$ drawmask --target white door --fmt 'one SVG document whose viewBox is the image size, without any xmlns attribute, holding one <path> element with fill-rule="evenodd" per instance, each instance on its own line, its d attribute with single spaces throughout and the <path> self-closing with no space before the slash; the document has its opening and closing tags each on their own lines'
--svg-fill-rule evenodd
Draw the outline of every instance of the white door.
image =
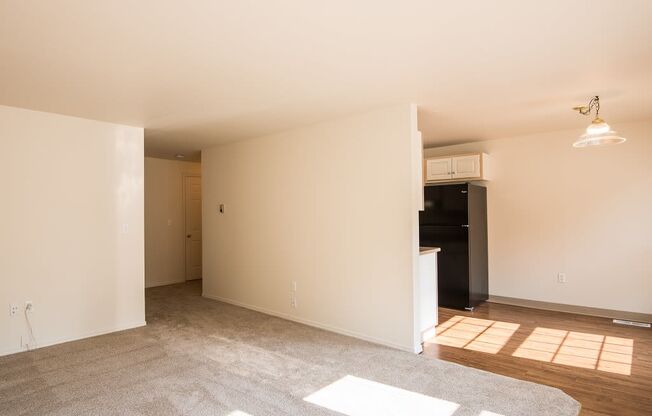
<svg viewBox="0 0 652 416">
<path fill-rule="evenodd" d="M 451 158 L 440 158 L 436 159 L 426 159 L 426 181 L 433 181 L 451 179 Z"/>
<path fill-rule="evenodd" d="M 479 178 L 481 175 L 480 159 L 480 155 L 470 155 L 466 156 L 452 157 L 452 179 L 471 178 Z"/>
<path fill-rule="evenodd" d="M 185 226 L 186 246 L 186 259 L 185 276 L 186 280 L 202 279 L 202 223 L 201 200 L 201 178 L 196 176 L 185 176 L 184 181 Z"/>
</svg>

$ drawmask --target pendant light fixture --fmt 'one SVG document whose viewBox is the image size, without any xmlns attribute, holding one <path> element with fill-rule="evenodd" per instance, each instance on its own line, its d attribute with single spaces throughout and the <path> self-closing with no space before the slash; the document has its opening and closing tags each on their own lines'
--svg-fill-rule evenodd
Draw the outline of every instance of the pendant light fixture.
<svg viewBox="0 0 652 416">
<path fill-rule="evenodd" d="M 595 109 L 595 117 L 592 122 L 587 128 L 585 133 L 579 139 L 573 143 L 573 146 L 578 148 L 582 147 L 608 145 L 609 144 L 618 144 L 626 141 L 626 139 L 617 135 L 617 132 L 611 130 L 610 126 L 602 119 L 599 116 L 600 107 L 599 96 L 594 96 L 589 102 L 587 106 L 574 107 L 573 109 L 584 115 L 588 115 Z"/>
</svg>

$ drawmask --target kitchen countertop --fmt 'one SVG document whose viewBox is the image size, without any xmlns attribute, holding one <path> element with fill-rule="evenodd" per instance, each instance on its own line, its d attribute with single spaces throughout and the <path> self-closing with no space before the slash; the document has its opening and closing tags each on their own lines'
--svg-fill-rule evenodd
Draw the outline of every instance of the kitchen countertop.
<svg viewBox="0 0 652 416">
<path fill-rule="evenodd" d="M 437 247 L 420 247 L 419 249 L 419 253 L 420 255 L 424 255 L 433 253 L 440 252 L 441 250 L 441 248 Z"/>
</svg>

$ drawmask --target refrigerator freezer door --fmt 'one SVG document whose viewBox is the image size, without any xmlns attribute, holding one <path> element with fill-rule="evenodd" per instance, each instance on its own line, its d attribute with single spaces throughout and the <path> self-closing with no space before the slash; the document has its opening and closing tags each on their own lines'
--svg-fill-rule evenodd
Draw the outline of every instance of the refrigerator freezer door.
<svg viewBox="0 0 652 416">
<path fill-rule="evenodd" d="M 468 224 L 468 185 L 464 184 L 458 185 L 426 186 L 424 192 L 424 211 L 419 212 L 420 225 L 457 225 Z"/>
</svg>

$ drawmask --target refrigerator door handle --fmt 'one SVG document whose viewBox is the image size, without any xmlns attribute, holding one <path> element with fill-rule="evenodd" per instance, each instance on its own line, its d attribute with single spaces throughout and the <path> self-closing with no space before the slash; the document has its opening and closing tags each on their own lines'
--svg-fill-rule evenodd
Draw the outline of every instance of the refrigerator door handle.
<svg viewBox="0 0 652 416">
<path fill-rule="evenodd" d="M 465 228 L 469 228 L 469 225 L 467 224 L 462 224 L 464 225 L 460 225 Z"/>
</svg>

